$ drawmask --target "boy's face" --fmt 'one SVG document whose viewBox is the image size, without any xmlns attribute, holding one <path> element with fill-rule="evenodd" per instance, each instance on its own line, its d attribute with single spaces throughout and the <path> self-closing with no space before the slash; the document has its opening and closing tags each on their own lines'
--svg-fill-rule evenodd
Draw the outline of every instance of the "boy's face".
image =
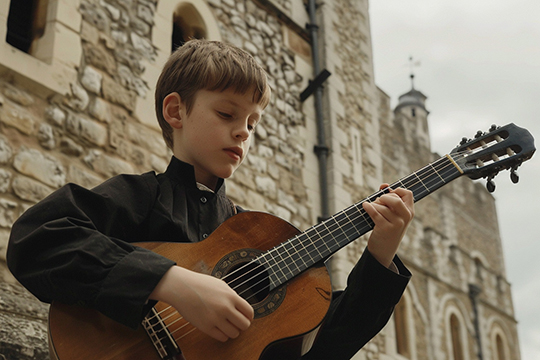
<svg viewBox="0 0 540 360">
<path fill-rule="evenodd" d="M 174 133 L 174 155 L 181 160 L 194 166 L 196 180 L 212 189 L 216 186 L 218 178 L 226 178 L 230 177 L 246 157 L 249 149 L 254 129 L 261 117 L 263 109 L 259 104 L 253 102 L 252 98 L 253 90 L 245 93 L 236 93 L 231 89 L 223 91 L 216 91 L 200 90 L 196 93 L 195 101 L 188 116 L 184 103 L 179 99 L 179 120 L 177 126 L 173 125 Z"/>
</svg>

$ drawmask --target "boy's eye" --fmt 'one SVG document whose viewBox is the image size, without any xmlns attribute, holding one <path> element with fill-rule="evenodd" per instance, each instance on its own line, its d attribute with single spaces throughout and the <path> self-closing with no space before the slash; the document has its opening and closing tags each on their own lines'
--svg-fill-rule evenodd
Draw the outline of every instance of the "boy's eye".
<svg viewBox="0 0 540 360">
<path fill-rule="evenodd" d="M 227 113 L 218 111 L 218 113 L 221 117 L 226 118 L 230 118 L 233 116 Z"/>
</svg>

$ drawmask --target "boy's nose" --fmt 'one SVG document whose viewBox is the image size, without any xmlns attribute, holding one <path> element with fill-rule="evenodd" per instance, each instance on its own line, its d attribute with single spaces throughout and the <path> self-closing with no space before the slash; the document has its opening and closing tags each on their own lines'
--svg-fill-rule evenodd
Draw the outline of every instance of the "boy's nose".
<svg viewBox="0 0 540 360">
<path fill-rule="evenodd" d="M 245 141 L 248 137 L 249 139 L 250 132 L 248 128 L 248 124 L 246 123 L 247 124 L 242 124 L 235 128 L 235 134 L 234 132 L 235 137 L 240 138 Z"/>
</svg>

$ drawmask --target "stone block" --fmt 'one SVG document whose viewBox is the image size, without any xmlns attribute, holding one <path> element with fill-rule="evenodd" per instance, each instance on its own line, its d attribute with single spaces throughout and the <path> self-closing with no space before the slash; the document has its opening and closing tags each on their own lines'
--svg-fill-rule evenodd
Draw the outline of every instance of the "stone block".
<svg viewBox="0 0 540 360">
<path fill-rule="evenodd" d="M 3 91 L 5 96 L 9 99 L 15 102 L 20 105 L 25 106 L 30 106 L 35 102 L 33 97 L 25 91 L 5 82 Z"/>
<path fill-rule="evenodd" d="M 56 143 L 53 130 L 51 126 L 50 125 L 46 123 L 42 123 L 39 128 L 38 134 L 37 135 L 40 145 L 49 150 L 53 149 L 56 147 Z"/>
<path fill-rule="evenodd" d="M 272 199 L 276 199 L 277 195 L 277 189 L 276 182 L 272 179 L 268 177 L 256 176 L 255 179 L 256 186 L 258 191 L 262 194 Z"/>
<path fill-rule="evenodd" d="M 94 171 L 107 177 L 110 177 L 121 174 L 134 173 L 134 169 L 132 165 L 126 161 L 116 158 L 110 156 L 98 150 L 91 150 L 84 160 Z"/>
<path fill-rule="evenodd" d="M 21 106 L 12 103 L 6 102 L 0 109 L 0 121 L 6 125 L 14 128 L 27 135 L 32 135 L 36 132 L 37 120 L 33 114 L 26 109 Z"/>
<path fill-rule="evenodd" d="M 0 168 L 0 193 L 4 193 L 8 191 L 9 188 L 12 175 L 9 171 Z"/>
<path fill-rule="evenodd" d="M 101 90 L 101 82 L 103 76 L 97 71 L 93 67 L 88 66 L 84 69 L 81 80 L 81 83 L 85 89 L 95 94 L 99 95 Z"/>
<path fill-rule="evenodd" d="M 69 165 L 68 178 L 70 182 L 77 184 L 86 188 L 92 188 L 100 184 L 103 180 L 102 178 L 82 168 L 75 165 Z"/>
<path fill-rule="evenodd" d="M 153 153 L 159 156 L 163 156 L 164 157 L 168 155 L 168 151 L 163 139 L 160 133 L 141 125 L 135 124 L 127 124 L 127 133 L 130 140 Z"/>
<path fill-rule="evenodd" d="M 6 256 L 8 241 L 9 241 L 10 231 L 6 229 L 0 229 L 0 261 L 6 261 Z M 1 273 L 3 272 L 0 264 L 0 281 L 2 277 Z M 1 298 L 0 299 L 0 303 L 2 303 Z M 7 273 L 8 272 L 10 271 L 6 269 Z M 1 281 L 0 282 L 1 285 Z"/>
<path fill-rule="evenodd" d="M 110 107 L 109 103 L 99 97 L 95 97 L 91 102 L 88 109 L 89 113 L 95 118 L 103 122 L 109 123 L 111 120 L 111 116 Z"/>
<path fill-rule="evenodd" d="M 90 99 L 88 94 L 82 86 L 77 83 L 71 83 L 71 96 L 65 99 L 64 103 L 75 110 L 83 111 L 87 108 Z"/>
<path fill-rule="evenodd" d="M 67 137 L 64 137 L 60 142 L 60 151 L 65 154 L 68 155 L 76 157 L 80 156 L 83 152 L 84 148 L 71 139 Z"/>
<path fill-rule="evenodd" d="M 0 227 L 10 228 L 17 217 L 17 213 L 18 203 L 4 199 L 0 199 Z"/>
<path fill-rule="evenodd" d="M 135 107 L 136 97 L 135 93 L 123 87 L 110 78 L 106 76 L 103 79 L 102 89 L 104 98 L 109 101 L 124 106 L 128 110 L 133 111 Z"/>
<path fill-rule="evenodd" d="M 115 74 L 116 70 L 116 61 L 113 55 L 102 46 L 94 46 L 90 44 L 86 44 L 83 48 L 85 57 L 87 63 L 92 65 L 98 69 L 102 70 L 111 75 Z"/>
<path fill-rule="evenodd" d="M 10 161 L 13 154 L 13 151 L 10 143 L 8 139 L 0 134 L 0 164 L 6 164 Z"/>
<path fill-rule="evenodd" d="M 64 112 L 59 108 L 55 106 L 51 106 L 45 110 L 45 118 L 54 124 L 60 127 L 63 127 L 65 120 L 66 116 Z"/>
<path fill-rule="evenodd" d="M 24 200 L 36 203 L 44 198 L 52 192 L 52 189 L 43 184 L 39 182 L 23 176 L 17 176 L 13 179 L 12 186 L 13 190 L 16 196 Z"/>
<path fill-rule="evenodd" d="M 21 173 L 31 177 L 53 187 L 59 187 L 65 184 L 65 171 L 63 165 L 56 159 L 50 156 L 44 154 L 37 150 L 22 148 L 20 152 L 14 158 L 13 166 Z"/>
<path fill-rule="evenodd" d="M 70 113 L 67 118 L 66 126 L 68 131 L 72 134 L 87 140 L 93 144 L 100 146 L 105 146 L 107 142 L 107 128 L 104 126 L 94 121 L 85 118 L 76 114 Z"/>
<path fill-rule="evenodd" d="M 49 360 L 47 341 L 47 316 L 48 306 L 40 302 L 19 285 L 3 283 L 0 283 L 0 345 L 1 353 L 6 359 L 29 360 Z"/>
</svg>

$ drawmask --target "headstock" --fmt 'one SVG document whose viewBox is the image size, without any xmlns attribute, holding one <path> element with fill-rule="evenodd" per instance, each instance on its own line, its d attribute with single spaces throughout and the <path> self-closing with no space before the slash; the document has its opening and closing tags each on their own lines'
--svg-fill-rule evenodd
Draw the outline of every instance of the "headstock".
<svg viewBox="0 0 540 360">
<path fill-rule="evenodd" d="M 492 193 L 495 189 L 495 185 L 492 179 L 502 170 L 511 170 L 511 180 L 515 183 L 519 182 L 519 177 L 516 171 L 521 164 L 532 157 L 535 151 L 534 140 L 530 132 L 511 123 L 502 127 L 498 127 L 494 125 L 485 133 L 479 130 L 474 139 L 463 138 L 459 146 L 457 147 L 449 154 L 464 173 L 472 179 L 487 178 L 487 189 Z"/>
</svg>

